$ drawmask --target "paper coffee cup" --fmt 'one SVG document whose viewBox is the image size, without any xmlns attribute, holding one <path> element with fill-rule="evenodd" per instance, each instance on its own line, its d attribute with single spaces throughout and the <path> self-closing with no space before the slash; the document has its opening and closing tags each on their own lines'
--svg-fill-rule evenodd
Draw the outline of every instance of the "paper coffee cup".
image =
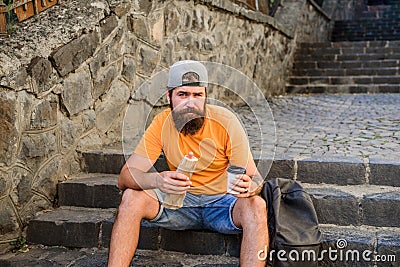
<svg viewBox="0 0 400 267">
<path fill-rule="evenodd" d="M 232 187 L 233 187 L 238 183 L 239 183 L 241 179 L 239 174 L 244 174 L 246 173 L 246 169 L 242 167 L 232 165 L 228 167 L 227 172 L 227 193 L 234 194 L 240 194 L 240 192 L 233 190 Z"/>
</svg>

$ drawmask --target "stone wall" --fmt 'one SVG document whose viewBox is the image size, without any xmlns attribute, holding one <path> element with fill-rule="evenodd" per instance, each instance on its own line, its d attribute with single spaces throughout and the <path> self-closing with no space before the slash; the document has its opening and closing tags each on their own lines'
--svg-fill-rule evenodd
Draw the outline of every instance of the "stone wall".
<svg viewBox="0 0 400 267">
<path fill-rule="evenodd" d="M 5 244 L 19 236 L 29 220 L 39 211 L 56 205 L 56 184 L 81 170 L 79 151 L 104 147 L 116 143 L 120 149 L 122 140 L 121 133 L 122 121 L 128 105 L 134 106 L 133 127 L 143 127 L 143 113 L 148 104 L 149 95 L 137 93 L 138 86 L 179 59 L 194 59 L 222 63 L 238 69 L 253 79 L 266 97 L 283 93 L 286 78 L 297 42 L 326 41 L 330 20 L 311 0 L 284 1 L 276 19 L 246 9 L 230 2 L 221 0 L 185 1 L 114 0 L 82 1 L 72 0 L 65 1 L 29 20 L 13 26 L 14 30 L 10 38 L 0 40 L 0 244 Z M 284 8 L 291 8 L 290 21 L 282 12 Z"/>
</svg>

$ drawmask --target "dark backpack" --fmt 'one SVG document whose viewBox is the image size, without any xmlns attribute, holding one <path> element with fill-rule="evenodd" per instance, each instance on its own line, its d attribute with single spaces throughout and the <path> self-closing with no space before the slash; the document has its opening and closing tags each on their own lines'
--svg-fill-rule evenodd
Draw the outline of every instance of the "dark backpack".
<svg viewBox="0 0 400 267">
<path fill-rule="evenodd" d="M 281 178 L 267 180 L 264 185 L 261 194 L 266 201 L 268 209 L 268 225 L 270 242 L 267 262 L 267 266 L 280 267 L 287 267 L 291 266 L 302 267 L 312 267 L 318 265 L 318 254 L 321 241 L 321 233 L 319 230 L 317 216 L 310 196 L 302 187 L 299 183 L 293 180 Z"/>
</svg>

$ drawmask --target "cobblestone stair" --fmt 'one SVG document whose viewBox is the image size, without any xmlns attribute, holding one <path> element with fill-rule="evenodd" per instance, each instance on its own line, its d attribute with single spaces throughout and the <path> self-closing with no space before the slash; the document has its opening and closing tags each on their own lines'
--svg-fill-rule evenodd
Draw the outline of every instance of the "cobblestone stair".
<svg viewBox="0 0 400 267">
<path fill-rule="evenodd" d="M 370 1 L 371 4 L 380 4 L 366 6 L 366 10 L 359 13 L 359 19 L 347 21 L 336 21 L 333 30 L 331 38 L 332 42 L 322 43 L 302 43 L 296 54 L 294 67 L 287 85 L 287 92 L 292 93 L 400 93 L 400 70 L 400 1 Z"/>
<path fill-rule="evenodd" d="M 323 249 L 335 248 L 337 240 L 345 239 L 347 243 L 346 248 L 361 251 L 370 250 L 382 255 L 395 255 L 398 259 L 400 251 L 400 191 L 398 187 L 399 167 L 395 164 L 366 164 L 362 162 L 322 162 L 302 160 L 277 160 L 273 165 L 269 175 L 273 177 L 280 174 L 286 174 L 287 178 L 297 178 L 312 196 L 320 221 L 324 237 Z M 30 242 L 53 246 L 89 248 L 93 247 L 108 248 L 112 226 L 117 206 L 120 200 L 120 194 L 116 184 L 117 175 L 124 161 L 124 156 L 121 152 L 104 150 L 83 152 L 84 163 L 87 173 L 72 177 L 68 180 L 59 184 L 58 193 L 60 208 L 52 212 L 43 213 L 30 222 L 27 233 Z M 142 224 L 139 248 L 147 250 L 158 250 L 183 252 L 190 254 L 229 256 L 231 260 L 239 256 L 240 235 L 224 235 L 212 232 L 196 231 L 171 231 Z M 326 256 L 321 262 L 321 266 L 355 266 L 353 261 L 332 263 Z M 374 176 L 375 185 L 364 185 L 367 172 L 372 180 Z M 160 158 L 156 168 L 160 170 L 167 168 L 165 162 Z M 368 262 L 362 262 L 360 266 L 375 266 Z M 333 179 L 338 176 L 342 179 Z"/>
</svg>

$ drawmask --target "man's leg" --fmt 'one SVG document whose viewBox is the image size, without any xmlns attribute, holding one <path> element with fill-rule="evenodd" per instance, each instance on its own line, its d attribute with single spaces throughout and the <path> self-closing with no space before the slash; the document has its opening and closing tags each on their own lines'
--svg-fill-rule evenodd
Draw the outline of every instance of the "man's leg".
<svg viewBox="0 0 400 267">
<path fill-rule="evenodd" d="M 246 267 L 265 266 L 266 261 L 260 261 L 258 258 L 258 253 L 261 249 L 267 253 L 269 252 L 264 250 L 268 247 L 269 241 L 267 219 L 266 203 L 260 196 L 254 196 L 249 198 L 239 198 L 235 204 L 233 210 L 233 221 L 236 226 L 243 229 L 243 235 L 240 256 L 240 266 Z M 262 254 L 263 257 L 266 254 Z"/>
<path fill-rule="evenodd" d="M 128 189 L 124 191 L 112 232 L 109 253 L 108 266 L 113 266 L 118 267 L 129 266 L 131 262 L 137 247 L 140 229 L 140 224 L 142 219 L 152 219 L 157 216 L 160 206 L 154 191 L 141 191 Z"/>
</svg>

